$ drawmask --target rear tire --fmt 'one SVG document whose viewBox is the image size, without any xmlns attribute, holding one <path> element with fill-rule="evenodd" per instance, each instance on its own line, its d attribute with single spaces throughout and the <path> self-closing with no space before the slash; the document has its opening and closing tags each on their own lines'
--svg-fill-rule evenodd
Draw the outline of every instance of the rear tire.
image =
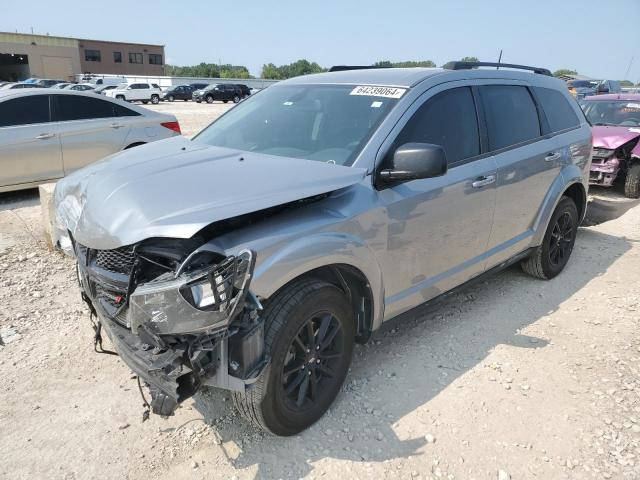
<svg viewBox="0 0 640 480">
<path fill-rule="evenodd" d="M 206 102 L 209 104 L 213 103 L 214 100 L 212 96 L 210 95 L 206 97 Z"/>
<path fill-rule="evenodd" d="M 624 192 L 626 197 L 635 199 L 640 197 L 640 163 L 637 162 L 630 165 L 626 175 Z"/>
<path fill-rule="evenodd" d="M 151 103 L 154 104 L 154 105 L 159 103 L 159 96 L 155 94 L 151 96 Z"/>
<path fill-rule="evenodd" d="M 240 98 L 237 94 L 235 97 L 234 95 L 233 102 L 235 103 L 239 103 L 240 99 Z"/>
<path fill-rule="evenodd" d="M 569 259 L 574 245 L 577 232 L 579 217 L 577 207 L 571 198 L 563 196 L 556 208 L 549 223 L 541 245 L 535 248 L 529 257 L 521 263 L 522 269 L 528 274 L 541 279 L 550 279 L 558 275 L 565 267 Z"/>
<path fill-rule="evenodd" d="M 169 95 L 167 98 L 168 101 L 170 102 L 174 102 L 175 98 L 173 95 Z"/>
<path fill-rule="evenodd" d="M 325 413 L 337 395 L 346 376 L 351 359 L 355 335 L 355 323 L 351 307 L 344 293 L 334 285 L 318 280 L 311 279 L 296 283 L 282 291 L 269 301 L 263 314 L 265 323 L 265 352 L 272 360 L 257 382 L 244 393 L 233 392 L 233 401 L 240 414 L 260 428 L 277 435 L 287 436 L 296 434 L 312 425 Z"/>
<path fill-rule="evenodd" d="M 121 95 L 117 95 L 116 98 L 117 99 L 123 101 L 125 101 L 125 99 L 126 101 L 125 96 Z"/>
</svg>

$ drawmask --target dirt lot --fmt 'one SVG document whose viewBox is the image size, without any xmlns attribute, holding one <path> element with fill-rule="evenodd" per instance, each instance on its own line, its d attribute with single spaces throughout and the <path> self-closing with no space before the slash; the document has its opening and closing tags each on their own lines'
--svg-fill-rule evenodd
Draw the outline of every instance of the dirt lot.
<svg viewBox="0 0 640 480">
<path fill-rule="evenodd" d="M 277 438 L 258 432 L 236 415 L 226 392 L 205 391 L 186 403 L 171 419 L 154 417 L 142 424 L 142 405 L 135 378 L 117 357 L 94 354 L 87 310 L 80 301 L 72 261 L 43 247 L 38 202 L 33 192 L 0 195 L 0 334 L 4 344 L 0 346 L 0 478 L 15 479 L 210 479 L 344 478 L 459 479 L 640 479 L 640 291 L 640 205 L 613 192 L 594 191 L 587 226 L 580 229 L 573 256 L 565 272 L 550 282 L 537 281 L 512 268 L 402 321 L 391 322 L 366 345 L 357 347 L 347 382 L 330 412 L 308 431 L 294 438 Z M 175 110 L 183 126 L 209 122 L 210 106 L 179 104 L 153 108 Z"/>
</svg>

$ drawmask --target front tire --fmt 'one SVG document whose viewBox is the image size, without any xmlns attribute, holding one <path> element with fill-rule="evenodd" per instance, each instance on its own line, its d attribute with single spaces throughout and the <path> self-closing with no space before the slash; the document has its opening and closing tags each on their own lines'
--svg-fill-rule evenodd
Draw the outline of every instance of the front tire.
<svg viewBox="0 0 640 480">
<path fill-rule="evenodd" d="M 233 97 L 233 102 L 235 103 L 239 103 L 240 99 L 241 98 L 237 95 Z"/>
<path fill-rule="evenodd" d="M 213 103 L 214 100 L 212 96 L 211 97 L 210 95 L 206 97 L 206 103 L 210 104 Z"/>
<path fill-rule="evenodd" d="M 640 198 L 640 163 L 635 163 L 631 164 L 627 172 L 625 180 L 625 187 L 624 192 L 626 197 L 634 199 Z"/>
<path fill-rule="evenodd" d="M 521 263 L 522 269 L 528 274 L 541 279 L 550 279 L 556 276 L 564 269 L 572 252 L 576 237 L 579 219 L 577 207 L 571 198 L 563 196 L 560 201 L 550 220 L 541 245 L 534 249 L 530 256 Z"/>
<path fill-rule="evenodd" d="M 126 100 L 125 96 L 121 95 L 117 95 L 116 98 L 117 99 L 122 101 L 126 101 Z"/>
<path fill-rule="evenodd" d="M 351 359 L 355 335 L 355 323 L 351 307 L 344 293 L 334 285 L 318 280 L 306 280 L 294 284 L 276 295 L 268 304 L 264 312 L 265 324 L 265 348 L 271 362 L 256 383 L 244 393 L 233 392 L 233 400 L 236 407 L 243 416 L 260 428 L 277 435 L 287 436 L 297 434 L 317 421 L 327 410 L 337 395 L 346 376 Z"/>
<path fill-rule="evenodd" d="M 159 103 L 159 96 L 154 94 L 154 95 L 151 96 L 151 103 L 155 105 Z"/>
<path fill-rule="evenodd" d="M 175 98 L 173 95 L 169 95 L 167 98 L 168 101 L 170 102 L 174 102 Z"/>
</svg>

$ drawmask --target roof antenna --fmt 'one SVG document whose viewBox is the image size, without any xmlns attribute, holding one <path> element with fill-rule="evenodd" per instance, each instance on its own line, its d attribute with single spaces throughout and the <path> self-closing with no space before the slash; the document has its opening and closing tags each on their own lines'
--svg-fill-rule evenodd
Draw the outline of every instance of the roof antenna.
<svg viewBox="0 0 640 480">
<path fill-rule="evenodd" d="M 496 69 L 497 71 L 500 67 L 501 60 L 503 51 L 502 50 L 501 48 L 499 55 L 498 62 L 497 61 L 498 65 L 497 64 Z"/>
</svg>

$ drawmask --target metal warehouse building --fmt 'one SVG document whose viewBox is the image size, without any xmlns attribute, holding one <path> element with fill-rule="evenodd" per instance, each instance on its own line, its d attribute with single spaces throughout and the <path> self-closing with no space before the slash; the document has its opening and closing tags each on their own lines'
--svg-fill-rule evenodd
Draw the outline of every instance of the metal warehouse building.
<svg viewBox="0 0 640 480">
<path fill-rule="evenodd" d="M 164 46 L 158 45 L 126 43 L 41 35 L 0 32 L 0 80 L 17 81 L 31 77 L 73 80 L 77 74 L 108 74 L 161 76 L 164 72 Z"/>
</svg>

